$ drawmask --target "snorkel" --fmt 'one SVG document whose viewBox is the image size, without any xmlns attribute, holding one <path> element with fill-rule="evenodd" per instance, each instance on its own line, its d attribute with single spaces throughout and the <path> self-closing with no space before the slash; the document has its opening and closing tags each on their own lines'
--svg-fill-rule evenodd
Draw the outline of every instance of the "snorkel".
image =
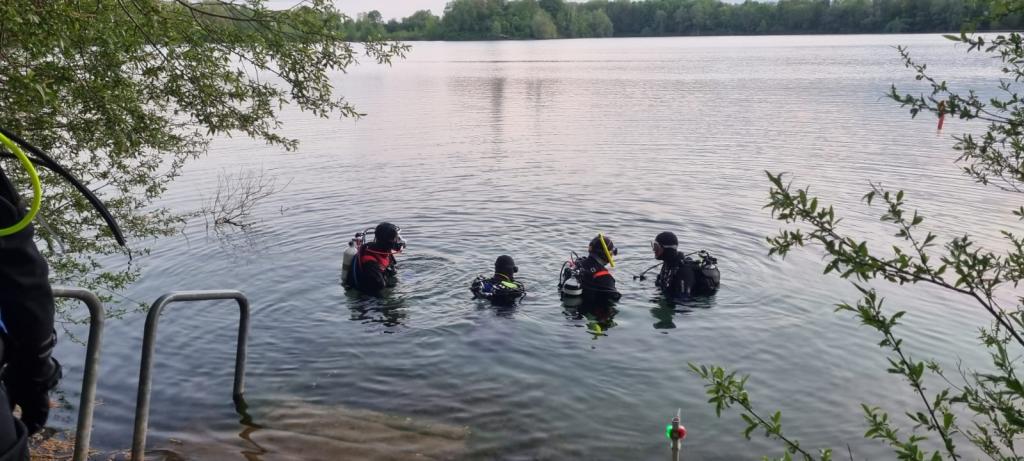
<svg viewBox="0 0 1024 461">
<path fill-rule="evenodd" d="M 0 237 L 4 237 L 12 235 L 21 231 L 27 227 L 37 215 L 41 206 L 42 192 L 41 183 L 38 174 L 31 161 L 21 148 L 4 134 L 0 133 L 0 142 L 14 154 L 28 174 L 32 185 L 33 195 L 29 211 L 16 223 L 8 227 L 0 228 Z M 11 204 L 16 207 L 18 204 Z"/>
<path fill-rule="evenodd" d="M 603 236 L 603 233 L 599 233 L 598 238 L 600 242 L 604 255 L 607 261 L 611 268 L 615 268 L 615 264 L 613 256 Z"/>
</svg>

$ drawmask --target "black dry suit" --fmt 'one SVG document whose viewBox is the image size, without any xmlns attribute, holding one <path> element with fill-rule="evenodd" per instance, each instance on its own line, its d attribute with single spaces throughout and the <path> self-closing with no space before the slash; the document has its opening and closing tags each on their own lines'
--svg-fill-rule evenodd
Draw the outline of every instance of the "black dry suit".
<svg viewBox="0 0 1024 461">
<path fill-rule="evenodd" d="M 503 254 L 495 261 L 495 274 L 491 277 L 480 276 L 472 282 L 470 289 L 475 298 L 490 299 L 495 305 L 511 305 L 527 294 L 523 284 L 515 280 L 515 274 L 518 270 L 513 259 L 509 256 Z"/>
<path fill-rule="evenodd" d="M 40 431 L 47 420 L 49 409 L 49 391 L 56 386 L 61 376 L 61 367 L 51 356 L 55 342 L 54 319 L 54 299 L 48 280 L 48 267 L 33 240 L 34 229 L 31 225 L 15 234 L 0 238 L 0 320 L 2 324 L 2 360 L 7 365 L 2 377 L 5 388 L 0 388 L 0 461 L 29 459 L 27 440 L 28 434 Z M 24 210 L 13 186 L 0 168 L 0 228 L 6 228 L 18 222 L 24 215 Z M 11 414 L 11 408 L 16 404 L 22 408 L 22 421 L 16 421 Z"/>
<path fill-rule="evenodd" d="M 361 246 L 345 282 L 349 286 L 354 287 L 365 293 L 378 293 L 385 288 L 396 286 L 397 280 L 396 261 L 390 248 L 384 248 L 376 242 L 371 242 Z"/>
<path fill-rule="evenodd" d="M 621 298 L 621 294 L 617 291 L 614 278 L 609 271 L 605 268 L 604 263 L 599 257 L 592 253 L 586 257 L 578 259 L 576 263 L 579 269 L 579 275 L 582 292 L 583 301 L 585 304 L 600 303 L 606 303 L 612 301 L 616 301 Z"/>
<path fill-rule="evenodd" d="M 712 295 L 717 292 L 720 281 L 720 274 L 712 256 L 702 252 L 700 261 L 685 256 L 674 248 L 665 248 L 662 258 L 664 262 L 655 283 L 667 297 L 680 297 Z"/>
<path fill-rule="evenodd" d="M 376 226 L 373 232 L 374 238 L 372 242 L 360 246 L 344 282 L 347 286 L 356 288 L 365 293 L 376 294 L 385 288 L 392 287 L 397 284 L 397 265 L 394 254 L 405 248 L 405 243 L 400 236 L 400 227 L 384 221 Z M 356 238 L 361 238 L 362 234 L 358 234 Z"/>
</svg>

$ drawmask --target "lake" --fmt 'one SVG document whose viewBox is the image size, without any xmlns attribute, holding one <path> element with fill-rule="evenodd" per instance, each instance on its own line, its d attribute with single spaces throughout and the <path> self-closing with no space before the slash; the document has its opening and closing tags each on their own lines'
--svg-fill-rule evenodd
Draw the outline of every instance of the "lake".
<svg viewBox="0 0 1024 461">
<path fill-rule="evenodd" d="M 282 112 L 283 134 L 302 140 L 298 151 L 290 153 L 239 137 L 215 140 L 207 156 L 190 164 L 159 204 L 180 212 L 194 211 L 213 196 L 222 175 L 262 171 L 280 190 L 255 207 L 248 231 L 209 232 L 202 219 L 192 219 L 179 236 L 134 244 L 154 251 L 132 263 L 141 265 L 144 277 L 113 304 L 126 308 L 172 290 L 233 288 L 246 292 L 253 306 L 246 395 L 253 424 L 239 424 L 230 399 L 237 309 L 229 302 L 172 305 L 161 321 L 148 446 L 175 459 L 406 459 L 416 453 L 439 459 L 668 459 L 664 427 L 679 409 L 689 433 L 683 447 L 686 459 L 752 459 L 781 454 L 781 447 L 757 437 L 743 441 L 743 423 L 734 411 L 718 419 L 689 363 L 718 364 L 751 376 L 748 386 L 755 405 L 766 413 L 782 410 L 785 432 L 810 448 L 851 446 L 858 459 L 892 458 L 885 446 L 863 440 L 862 401 L 889 410 L 898 421 L 917 398 L 902 380 L 888 373 L 877 335 L 833 307 L 858 298 L 849 282 L 822 274 L 821 249 L 798 250 L 785 259 L 768 258 L 765 237 L 781 227 L 764 208 L 769 186 L 763 170 L 782 172 L 836 206 L 844 231 L 883 244 L 897 231 L 876 220 L 885 210 L 861 203 L 871 180 L 908 191 L 908 204 L 926 215 L 925 226 L 945 239 L 970 230 L 987 246 L 1002 248 L 998 229 L 1019 225 L 1009 212 L 1020 199 L 964 178 L 955 167 L 952 135 L 981 128 L 950 119 L 940 134 L 933 116 L 915 118 L 884 96 L 890 86 L 923 92 L 892 46 L 905 45 L 938 76 L 961 88 L 993 89 L 999 68 L 990 60 L 933 35 L 865 35 L 564 40 L 509 42 L 415 43 L 407 58 L 389 67 L 368 63 L 336 77 L 337 89 L 367 117 L 357 120 L 323 120 L 289 107 Z M 899 331 L 915 355 L 985 367 L 986 355 L 975 346 L 976 330 L 989 320 L 971 301 L 922 287 L 899 289 L 878 283 L 889 307 L 910 311 Z M 129 447 L 144 314 L 109 321 L 103 349 L 93 447 L 110 450 Z M 581 252 L 599 231 L 611 237 L 620 249 L 615 275 L 624 297 L 600 335 L 563 306 L 556 289 L 558 269 L 572 251 Z M 401 284 L 383 301 L 346 294 L 340 283 L 340 255 L 352 234 L 383 220 L 399 223 L 410 246 L 399 258 Z M 685 251 L 707 249 L 718 258 L 723 286 L 715 297 L 673 306 L 660 301 L 652 283 L 631 277 L 654 263 L 648 243 L 663 229 L 676 232 Z M 529 294 L 515 310 L 498 310 L 471 299 L 468 284 L 504 252 L 514 256 Z M 83 349 L 63 340 L 57 355 L 66 366 L 62 390 L 77 403 Z M 51 420 L 58 427 L 74 427 L 74 411 L 64 409 Z"/>
</svg>

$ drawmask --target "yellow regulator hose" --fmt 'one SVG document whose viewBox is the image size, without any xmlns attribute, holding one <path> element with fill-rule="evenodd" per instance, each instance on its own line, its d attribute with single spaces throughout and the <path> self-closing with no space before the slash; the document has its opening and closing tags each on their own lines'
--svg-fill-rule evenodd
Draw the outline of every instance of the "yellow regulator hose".
<svg viewBox="0 0 1024 461">
<path fill-rule="evenodd" d="M 40 180 L 37 172 L 33 164 L 19 146 L 1 133 L 0 134 L 0 142 L 10 150 L 20 162 L 30 176 L 33 192 L 33 197 L 29 211 L 20 221 L 11 226 L 4 228 L 0 228 L 0 237 L 8 236 L 21 231 L 28 226 L 39 212 L 41 205 L 42 193 Z"/>
</svg>

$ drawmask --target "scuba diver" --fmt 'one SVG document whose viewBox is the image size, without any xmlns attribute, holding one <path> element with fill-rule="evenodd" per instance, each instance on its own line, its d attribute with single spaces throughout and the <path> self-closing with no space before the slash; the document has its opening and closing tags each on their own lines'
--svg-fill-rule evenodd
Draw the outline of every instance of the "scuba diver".
<svg viewBox="0 0 1024 461">
<path fill-rule="evenodd" d="M 618 312 L 614 305 L 622 295 L 617 291 L 614 278 L 605 266 L 609 265 L 614 267 L 614 257 L 618 252 L 612 240 L 600 234 L 589 243 L 587 257 L 580 257 L 573 252 L 569 260 L 563 264 L 559 285 L 566 317 L 575 320 L 586 320 L 587 329 L 595 338 L 606 335 L 606 331 L 615 326 L 614 317 Z"/>
<path fill-rule="evenodd" d="M 656 285 L 667 298 L 686 298 L 716 294 L 720 284 L 720 274 L 717 264 L 717 259 L 713 257 L 705 250 L 697 252 L 699 260 L 695 260 L 689 256 L 678 251 L 678 238 L 674 233 L 665 231 L 657 235 L 651 245 L 655 258 L 662 261 L 661 268 L 656 280 Z"/>
<path fill-rule="evenodd" d="M 48 278 L 49 268 L 33 239 L 35 231 L 32 221 L 39 211 L 42 194 L 39 178 L 33 164 L 44 167 L 62 176 L 78 189 L 105 219 L 118 243 L 125 247 L 124 237 L 110 213 L 93 193 L 45 153 L 13 134 L 0 128 L 0 140 L 7 151 L 0 150 L 0 158 L 18 158 L 32 182 L 33 199 L 28 206 L 19 196 L 12 182 L 0 166 L 0 355 L 3 368 L 0 390 L 0 460 L 29 461 L 28 437 L 42 430 L 48 419 L 50 407 L 49 393 L 56 387 L 62 377 L 62 367 L 52 355 L 56 342 L 54 297 Z M 15 405 L 21 408 L 21 420 L 13 417 L 12 410 Z M 31 157 L 22 151 L 21 146 L 30 151 Z"/>
<path fill-rule="evenodd" d="M 594 305 L 609 304 L 620 299 L 621 295 L 616 288 L 614 278 L 605 266 L 609 265 L 614 268 L 614 257 L 618 252 L 611 239 L 600 234 L 589 243 L 587 257 L 581 258 L 573 252 L 569 260 L 563 264 L 558 287 L 562 296 L 582 296 L 583 305 Z"/>
<path fill-rule="evenodd" d="M 506 255 L 501 255 L 496 260 L 494 266 L 494 275 L 489 278 L 482 275 L 476 278 L 471 284 L 470 289 L 476 299 L 487 299 L 497 305 L 511 305 L 526 295 L 525 285 L 515 280 L 515 273 L 519 272 L 513 257 Z"/>
<path fill-rule="evenodd" d="M 41 431 L 47 421 L 50 405 L 49 392 L 55 388 L 62 376 L 61 366 L 51 355 L 56 342 L 54 326 L 54 299 L 48 279 L 48 265 L 39 252 L 33 240 L 34 228 L 30 225 L 19 232 L 0 238 L 0 301 L 3 361 L 6 365 L 3 375 L 4 388 L 0 386 L 0 398 L 10 403 L 0 403 L 0 460 L 29 460 L 28 436 Z M 0 168 L 0 228 L 8 228 L 21 220 L 25 213 L 13 186 Z M 22 408 L 21 420 L 16 420 L 10 412 L 15 404 Z"/>
<path fill-rule="evenodd" d="M 400 234 L 401 229 L 396 225 L 386 222 L 382 222 L 372 231 L 373 239 L 370 243 L 362 244 L 364 239 L 369 230 L 356 234 L 345 251 L 343 256 L 342 279 L 345 286 L 355 288 L 365 293 L 372 294 L 379 294 L 383 289 L 392 287 L 397 284 L 397 262 L 394 255 L 401 253 L 405 249 L 406 245 Z"/>
</svg>

